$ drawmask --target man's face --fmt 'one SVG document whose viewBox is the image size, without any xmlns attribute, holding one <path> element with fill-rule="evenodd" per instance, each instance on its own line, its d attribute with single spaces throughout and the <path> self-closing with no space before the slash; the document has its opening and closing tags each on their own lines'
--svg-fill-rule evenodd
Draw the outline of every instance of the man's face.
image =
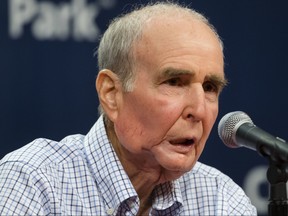
<svg viewBox="0 0 288 216">
<path fill-rule="evenodd" d="M 223 60 L 222 51 L 218 41 L 215 36 L 207 26 L 195 20 L 176 20 L 170 19 L 165 21 L 155 20 L 146 26 L 144 35 L 136 45 L 134 50 L 137 59 L 135 69 L 136 74 L 133 92 L 122 92 L 117 118 L 114 122 L 115 131 L 119 140 L 125 160 L 142 164 L 144 169 L 155 167 L 166 171 L 170 176 L 178 177 L 192 168 L 201 154 L 218 113 L 218 96 L 224 83 Z"/>
</svg>

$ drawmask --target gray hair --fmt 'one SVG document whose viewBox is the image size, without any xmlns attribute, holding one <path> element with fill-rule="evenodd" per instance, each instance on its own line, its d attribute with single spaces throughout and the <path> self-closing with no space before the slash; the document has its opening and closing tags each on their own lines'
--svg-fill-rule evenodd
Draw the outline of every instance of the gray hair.
<svg viewBox="0 0 288 216">
<path fill-rule="evenodd" d="M 99 70 L 108 69 L 114 72 L 118 77 L 122 84 L 124 91 L 132 91 L 134 86 L 135 71 L 135 67 L 134 67 L 136 60 L 133 47 L 140 38 L 145 28 L 145 24 L 153 18 L 161 16 L 185 17 L 189 16 L 206 24 L 215 34 L 219 41 L 220 45 L 223 51 L 223 44 L 213 25 L 209 23 L 208 19 L 198 12 L 194 10 L 176 3 L 166 2 L 150 4 L 137 8 L 131 12 L 120 16 L 112 20 L 108 28 L 100 41 L 97 53 L 98 55 L 98 64 Z M 100 114 L 104 113 L 100 105 L 99 110 Z M 104 114 L 104 118 L 108 116 Z"/>
<path fill-rule="evenodd" d="M 98 49 L 98 64 L 99 70 L 106 69 L 113 71 L 117 75 L 121 82 L 125 91 L 133 91 L 134 71 L 134 65 L 136 60 L 133 54 L 133 46 L 142 35 L 145 24 L 154 17 L 161 16 L 171 16 L 171 15 L 180 17 L 191 16 L 196 19 L 199 20 L 208 25 L 215 34 L 219 41 L 220 45 L 223 51 L 223 44 L 213 25 L 201 14 L 192 9 L 180 5 L 175 3 L 164 2 L 160 3 L 156 3 L 147 5 L 139 8 L 127 14 L 114 19 L 111 23 L 101 39 Z"/>
</svg>

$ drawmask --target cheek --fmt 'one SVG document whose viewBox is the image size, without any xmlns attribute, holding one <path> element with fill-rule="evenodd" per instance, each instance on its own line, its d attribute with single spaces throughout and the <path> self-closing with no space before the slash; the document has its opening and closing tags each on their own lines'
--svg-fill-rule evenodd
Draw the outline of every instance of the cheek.
<svg viewBox="0 0 288 216">
<path fill-rule="evenodd" d="M 203 121 L 204 135 L 206 138 L 207 140 L 208 138 L 208 137 L 215 123 L 216 119 L 218 115 L 218 105 L 214 104 L 210 109 L 210 112 L 207 112 L 207 117 L 205 121 Z"/>
<path fill-rule="evenodd" d="M 126 101 L 126 105 L 121 111 L 115 124 L 115 131 L 121 144 L 131 151 L 135 152 L 141 150 L 141 148 L 149 148 L 154 145 L 159 143 L 165 138 L 167 133 L 170 129 L 175 123 L 178 119 L 181 114 L 181 107 L 179 101 L 173 103 L 166 99 L 161 98 L 161 99 L 154 98 L 149 100 L 145 100 L 145 98 L 141 96 L 142 100 L 141 101 L 134 98 L 129 99 L 129 101 Z"/>
<path fill-rule="evenodd" d="M 211 111 L 207 113 L 207 117 L 203 122 L 202 120 L 203 128 L 203 135 L 201 139 L 200 144 L 198 147 L 197 152 L 197 161 L 200 156 L 201 155 L 209 136 L 215 122 L 218 114 L 218 107 L 210 110 Z"/>
<path fill-rule="evenodd" d="M 128 109 L 126 109 L 128 118 L 130 116 L 132 119 L 138 121 L 134 123 L 141 125 L 140 126 L 147 129 L 151 128 L 151 131 L 159 129 L 162 127 L 164 130 L 170 128 L 177 120 L 181 114 L 183 109 L 183 103 L 180 97 L 175 98 L 161 95 L 158 95 L 154 93 L 149 94 L 145 93 L 147 94 L 136 97 L 130 99 L 126 104 L 130 104 Z M 141 100 L 136 99 L 141 97 Z"/>
<path fill-rule="evenodd" d="M 182 114 L 183 110 L 183 107 L 180 100 L 171 100 L 163 98 L 162 99 L 156 100 L 148 107 L 147 108 L 147 114 L 144 118 L 143 122 L 146 122 L 147 127 L 152 131 L 161 131 L 161 136 L 163 137 L 176 122 Z"/>
</svg>

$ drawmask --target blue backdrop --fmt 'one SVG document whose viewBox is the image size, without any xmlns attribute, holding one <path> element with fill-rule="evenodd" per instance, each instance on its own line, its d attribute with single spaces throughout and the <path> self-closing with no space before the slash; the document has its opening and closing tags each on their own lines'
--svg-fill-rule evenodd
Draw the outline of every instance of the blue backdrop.
<svg viewBox="0 0 288 216">
<path fill-rule="evenodd" d="M 94 85 L 97 72 L 97 62 L 93 54 L 97 45 L 98 38 L 106 28 L 110 19 L 125 11 L 129 11 L 135 3 L 143 3 L 147 1 L 109 0 L 0 0 L 0 91 L 1 101 L 0 112 L 1 158 L 7 153 L 20 147 L 38 137 L 42 137 L 58 140 L 62 139 L 66 135 L 78 133 L 86 134 L 97 118 L 97 111 L 98 101 Z M 288 26 L 287 1 L 283 0 L 274 1 L 264 0 L 204 0 L 180 1 L 187 4 L 206 15 L 215 26 L 224 41 L 225 49 L 226 74 L 230 82 L 229 86 L 224 91 L 220 99 L 220 112 L 218 120 L 228 112 L 239 110 L 247 112 L 255 124 L 276 136 L 288 139 L 287 91 L 286 87 L 288 78 Z M 217 134 L 217 121 L 211 136 L 201 157 L 201 161 L 216 167 L 233 178 L 237 183 L 243 187 L 257 207 L 259 214 L 267 214 L 268 187 L 266 180 L 267 160 L 253 151 L 246 149 L 229 149 L 223 145 Z"/>
</svg>

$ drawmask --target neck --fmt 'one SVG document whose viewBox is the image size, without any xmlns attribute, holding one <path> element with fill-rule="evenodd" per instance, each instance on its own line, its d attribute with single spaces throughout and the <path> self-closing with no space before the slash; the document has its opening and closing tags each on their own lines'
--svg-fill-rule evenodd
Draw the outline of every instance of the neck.
<svg viewBox="0 0 288 216">
<path fill-rule="evenodd" d="M 133 186 L 137 193 L 140 200 L 140 205 L 138 213 L 138 215 L 149 215 L 149 212 L 152 205 L 152 198 L 153 200 L 152 194 L 154 189 L 158 183 L 158 175 L 160 174 L 153 172 L 148 172 L 144 170 L 141 169 L 133 164 L 130 163 L 125 160 L 120 160 L 124 168 L 128 175 Z"/>
<path fill-rule="evenodd" d="M 139 213 L 142 215 L 150 209 L 152 204 L 152 199 L 151 195 L 156 185 L 160 183 L 161 170 L 158 166 L 151 168 L 143 158 L 148 158 L 145 156 L 141 155 L 132 155 L 128 152 L 122 146 L 119 142 L 113 128 L 109 127 L 109 129 L 107 124 L 106 129 L 108 137 L 113 146 L 114 149 L 121 163 L 136 191 L 140 200 L 140 208 Z"/>
</svg>

